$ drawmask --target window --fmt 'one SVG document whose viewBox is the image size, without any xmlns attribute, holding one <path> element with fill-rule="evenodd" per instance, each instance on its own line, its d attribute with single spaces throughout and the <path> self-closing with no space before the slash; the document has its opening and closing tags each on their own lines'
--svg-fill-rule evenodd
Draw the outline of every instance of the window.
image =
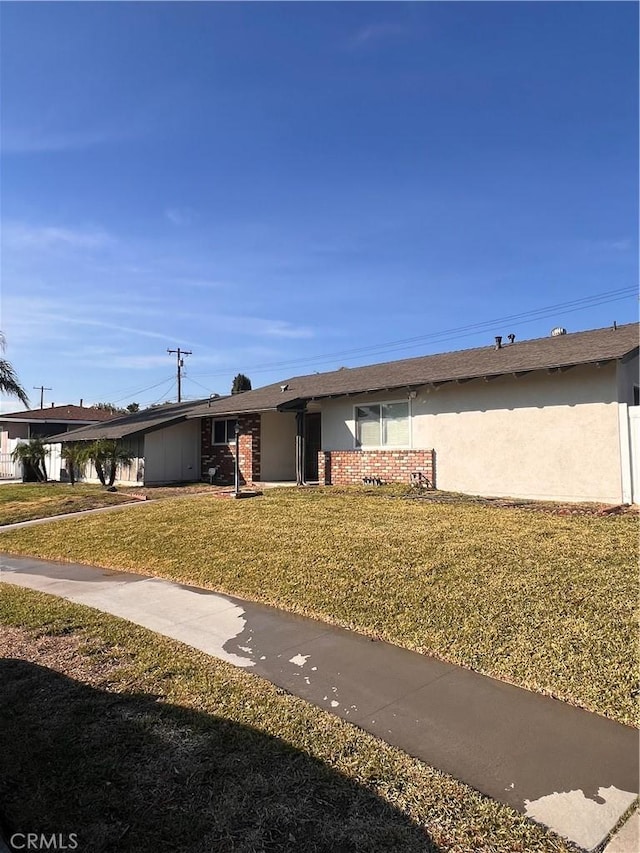
<svg viewBox="0 0 640 853">
<path fill-rule="evenodd" d="M 640 386 L 634 384 L 633 389 L 633 405 L 635 406 L 639 406 L 640 404 Z"/>
<path fill-rule="evenodd" d="M 228 419 L 224 420 L 213 420 L 213 444 L 227 444 L 235 442 L 235 431 L 237 420 L 235 419 Z"/>
<path fill-rule="evenodd" d="M 356 437 L 356 447 L 406 447 L 410 444 L 409 427 L 409 402 L 394 402 L 368 405 L 355 407 Z"/>
</svg>

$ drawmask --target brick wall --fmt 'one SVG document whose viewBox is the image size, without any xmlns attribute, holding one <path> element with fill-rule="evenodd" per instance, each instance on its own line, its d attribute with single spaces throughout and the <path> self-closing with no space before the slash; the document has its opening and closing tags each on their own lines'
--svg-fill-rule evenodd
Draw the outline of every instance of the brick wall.
<svg viewBox="0 0 640 853">
<path fill-rule="evenodd" d="M 212 444 L 212 418 L 202 418 L 201 423 L 201 461 L 202 477 L 207 479 L 209 467 L 217 467 L 216 482 L 223 484 L 230 484 L 234 483 L 235 442 L 228 444 Z M 260 455 L 261 423 L 259 414 L 252 413 L 238 417 L 240 429 L 239 450 L 240 483 L 260 481 Z"/>
<path fill-rule="evenodd" d="M 319 483 L 338 485 L 361 484 L 365 477 L 377 478 L 385 482 L 400 482 L 409 483 L 411 473 L 419 471 L 435 485 L 434 476 L 434 450 L 345 450 L 341 451 L 319 451 Z"/>
</svg>

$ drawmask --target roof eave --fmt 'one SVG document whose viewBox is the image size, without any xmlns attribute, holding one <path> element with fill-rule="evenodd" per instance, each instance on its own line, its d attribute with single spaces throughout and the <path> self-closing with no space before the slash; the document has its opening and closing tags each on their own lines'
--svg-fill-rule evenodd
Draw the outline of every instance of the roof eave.
<svg viewBox="0 0 640 853">
<path fill-rule="evenodd" d="M 55 424 L 69 424 L 80 425 L 76 428 L 104 423 L 104 421 L 82 420 L 73 420 L 62 418 L 51 418 L 23 418 L 15 416 L 0 416 L 0 423 L 37 423 L 44 424 L 48 423 Z"/>
</svg>

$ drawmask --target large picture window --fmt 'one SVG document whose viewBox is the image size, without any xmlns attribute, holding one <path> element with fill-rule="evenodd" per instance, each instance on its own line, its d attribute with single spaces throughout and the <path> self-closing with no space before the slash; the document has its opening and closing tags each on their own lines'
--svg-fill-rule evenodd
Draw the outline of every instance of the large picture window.
<svg viewBox="0 0 640 853">
<path fill-rule="evenodd" d="M 409 402 L 394 402 L 357 406 L 355 410 L 356 436 L 356 447 L 360 448 L 387 447 L 408 447 L 410 443 L 409 424 Z"/>
<path fill-rule="evenodd" d="M 224 420 L 214 420 L 212 433 L 213 435 L 213 444 L 229 444 L 235 442 L 235 431 L 237 420 L 235 419 L 226 419 Z"/>
</svg>

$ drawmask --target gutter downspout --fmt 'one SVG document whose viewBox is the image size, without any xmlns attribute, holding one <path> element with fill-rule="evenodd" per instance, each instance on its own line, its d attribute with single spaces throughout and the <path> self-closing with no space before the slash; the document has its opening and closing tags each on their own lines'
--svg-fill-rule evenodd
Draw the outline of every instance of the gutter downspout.
<svg viewBox="0 0 640 853">
<path fill-rule="evenodd" d="M 628 406 L 625 402 L 618 404 L 618 417 L 621 476 L 621 503 L 626 504 L 633 504 L 632 485 L 631 456 L 631 449 L 630 445 L 631 439 L 630 431 Z"/>
<path fill-rule="evenodd" d="M 305 449 L 305 425 L 304 421 L 305 413 L 303 409 L 296 412 L 296 484 L 299 486 L 305 485 L 304 469 Z"/>
</svg>

